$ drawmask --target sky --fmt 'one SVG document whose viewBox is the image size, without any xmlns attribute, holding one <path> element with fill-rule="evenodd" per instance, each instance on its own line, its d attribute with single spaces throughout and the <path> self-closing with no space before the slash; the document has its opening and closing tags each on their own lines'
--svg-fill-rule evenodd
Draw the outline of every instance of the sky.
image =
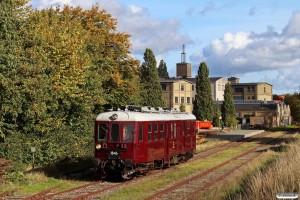
<svg viewBox="0 0 300 200">
<path fill-rule="evenodd" d="M 209 68 L 209 77 L 239 77 L 241 83 L 266 82 L 273 85 L 273 94 L 282 94 L 300 92 L 300 0 L 251 0 L 247 1 L 225 0 L 187 0 L 183 1 L 175 0 L 32 0 L 31 3 L 35 9 L 39 9 L 67 5 L 88 9 L 97 4 L 100 10 L 105 10 L 117 19 L 117 27 L 119 32 L 125 32 L 131 35 L 130 40 L 132 44 L 132 56 L 143 62 L 143 55 L 147 47 L 152 50 L 158 63 L 163 59 L 167 66 L 170 77 L 176 76 L 176 63 L 181 63 L 181 54 L 185 45 L 186 61 L 192 64 L 192 77 L 196 76 L 200 63 L 204 61 Z"/>
</svg>

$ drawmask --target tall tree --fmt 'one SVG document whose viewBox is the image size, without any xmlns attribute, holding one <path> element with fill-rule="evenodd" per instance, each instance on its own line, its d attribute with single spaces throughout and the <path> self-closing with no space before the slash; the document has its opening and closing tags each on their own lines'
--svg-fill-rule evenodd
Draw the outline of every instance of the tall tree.
<svg viewBox="0 0 300 200">
<path fill-rule="evenodd" d="M 152 50 L 147 48 L 144 54 L 144 61 L 140 69 L 141 75 L 141 104 L 145 106 L 150 106 L 157 107 L 162 106 L 164 105 L 164 101 L 162 98 L 162 89 L 159 81 L 158 72 L 156 65 L 156 60 L 154 54 Z"/>
<path fill-rule="evenodd" d="M 139 62 L 130 56 L 130 50 L 129 34 L 116 32 L 116 20 L 104 10 L 99 11 L 99 7 L 95 6 L 89 10 L 83 10 L 82 8 L 60 7 L 43 10 L 32 10 L 26 6 L 29 1 L 23 0 L 0 1 L 0 136 L 5 138 L 4 143 L 0 143 L 0 157 L 4 156 L 17 161 L 26 162 L 30 161 L 29 147 L 33 145 L 37 148 L 36 161 L 41 165 L 52 163 L 66 157 L 76 158 L 91 153 L 92 149 L 93 117 L 99 112 L 103 111 L 104 104 L 121 105 L 136 103 L 139 99 Z M 69 148 L 69 144 L 73 144 L 73 148 Z"/>
<path fill-rule="evenodd" d="M 165 64 L 164 60 L 161 60 L 159 64 L 158 71 L 158 76 L 161 78 L 169 78 L 169 75 L 167 69 L 166 62 Z"/>
<path fill-rule="evenodd" d="M 196 116 L 197 120 L 204 121 L 202 120 L 207 120 L 212 121 L 213 119 L 213 102 L 211 92 L 211 88 L 209 76 L 209 70 L 205 62 L 201 62 L 199 66 L 196 84 L 196 92 L 195 99 L 193 103 L 193 114 Z"/>
<path fill-rule="evenodd" d="M 19 114 L 23 112 L 22 107 L 22 102 L 24 102 L 23 88 L 25 84 L 21 77 L 25 71 L 24 61 L 25 57 L 23 48 L 25 39 L 23 38 L 24 34 L 24 26 L 26 23 L 26 16 L 30 9 L 25 5 L 29 2 L 26 0 L 8 0 L 6 1 L 0 1 L 1 10 L 0 11 L 0 138 L 3 138 L 10 134 L 13 134 L 17 129 L 17 119 Z"/>
<path fill-rule="evenodd" d="M 226 126 L 232 127 L 236 125 L 237 123 L 236 118 L 236 113 L 234 104 L 233 99 L 232 88 L 230 84 L 228 82 L 225 86 L 224 95 L 224 99 L 222 107 L 222 119 Z"/>
<path fill-rule="evenodd" d="M 220 106 L 218 101 L 215 101 L 213 104 L 213 111 L 214 109 L 213 114 L 214 112 L 213 121 L 213 126 L 219 127 L 221 125 L 220 122 L 221 124 L 220 119 L 221 115 Z"/>
</svg>

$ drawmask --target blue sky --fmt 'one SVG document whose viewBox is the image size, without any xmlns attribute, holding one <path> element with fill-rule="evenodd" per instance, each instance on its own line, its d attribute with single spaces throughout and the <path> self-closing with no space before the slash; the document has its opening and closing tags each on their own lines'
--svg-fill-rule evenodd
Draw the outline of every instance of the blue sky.
<svg viewBox="0 0 300 200">
<path fill-rule="evenodd" d="M 174 0 L 89 0 L 32 0 L 32 5 L 38 9 L 67 4 L 73 6 L 80 6 L 87 9 L 98 2 L 100 9 L 104 9 L 118 20 L 118 30 L 131 34 L 132 50 L 132 55 L 143 62 L 143 54 L 146 48 L 152 49 L 158 62 L 162 59 L 166 62 L 170 76 L 176 76 L 176 63 L 181 62 L 182 45 L 185 43 L 186 61 L 192 64 L 192 76 L 196 75 L 200 62 L 205 61 L 209 68 L 211 77 L 219 76 L 226 77 L 234 76 L 240 78 L 240 82 L 267 82 L 273 85 L 273 94 L 279 94 L 299 92 L 300 86 L 300 0 L 260 0 L 240 1 L 228 0 L 210 1 L 188 0 L 184 1 Z"/>
</svg>

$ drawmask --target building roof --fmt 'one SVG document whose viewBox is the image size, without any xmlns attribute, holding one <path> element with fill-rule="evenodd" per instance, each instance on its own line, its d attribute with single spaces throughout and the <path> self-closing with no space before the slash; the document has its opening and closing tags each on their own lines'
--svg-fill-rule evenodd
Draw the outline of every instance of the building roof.
<svg viewBox="0 0 300 200">
<path fill-rule="evenodd" d="M 251 86 L 252 85 L 253 86 L 254 85 L 267 84 L 271 86 L 272 86 L 272 85 L 266 82 L 253 82 L 251 83 L 233 83 L 230 85 L 235 86 Z"/>
<path fill-rule="evenodd" d="M 209 80 L 210 78 L 210 82 L 216 82 L 218 80 L 224 78 L 222 77 L 210 77 Z M 195 84 L 196 84 L 197 80 L 197 78 L 184 78 L 184 79 L 189 81 Z"/>
<path fill-rule="evenodd" d="M 238 110 L 257 110 L 255 111 L 262 110 L 276 110 L 277 108 L 277 103 L 274 101 L 269 101 L 251 100 L 234 100 L 235 109 Z M 224 102 L 218 102 L 221 104 Z"/>
<path fill-rule="evenodd" d="M 160 83 L 170 83 L 182 81 L 185 81 L 189 83 L 193 84 L 195 83 L 188 79 L 178 78 L 173 77 L 175 78 L 159 78 Z"/>
</svg>

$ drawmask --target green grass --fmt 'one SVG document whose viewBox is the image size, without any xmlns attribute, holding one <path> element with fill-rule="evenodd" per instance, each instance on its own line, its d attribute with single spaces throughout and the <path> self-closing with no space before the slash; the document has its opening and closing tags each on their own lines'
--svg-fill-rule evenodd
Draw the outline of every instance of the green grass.
<svg viewBox="0 0 300 200">
<path fill-rule="evenodd" d="M 295 132 L 300 130 L 300 127 L 297 125 L 287 125 L 289 126 L 285 126 L 270 128 L 266 130 L 274 132 L 277 131 L 295 131 Z"/>
<path fill-rule="evenodd" d="M 0 194 L 6 192 L 10 191 L 14 191 L 18 194 L 33 194 L 41 192 L 41 191 L 56 187 L 55 191 L 60 191 L 75 187 L 82 184 L 84 184 L 87 182 L 79 181 L 65 180 L 49 177 L 48 177 L 42 173 L 27 173 L 29 174 L 25 174 L 25 180 L 21 183 L 7 183 L 3 184 L 0 190 Z"/>
<path fill-rule="evenodd" d="M 250 143 L 243 146 L 221 152 L 212 157 L 204 159 L 199 160 L 195 162 L 173 166 L 171 170 L 166 173 L 161 175 L 157 178 L 153 178 L 143 181 L 139 181 L 138 184 L 134 184 L 129 187 L 123 189 L 119 191 L 102 198 L 111 200 L 116 199 L 133 200 L 138 199 L 136 200 L 144 199 L 151 195 L 153 192 L 157 192 L 160 188 L 164 188 L 173 183 L 183 179 L 193 174 L 199 173 L 209 169 L 237 155 L 241 152 L 251 148 L 257 144 Z"/>
</svg>

